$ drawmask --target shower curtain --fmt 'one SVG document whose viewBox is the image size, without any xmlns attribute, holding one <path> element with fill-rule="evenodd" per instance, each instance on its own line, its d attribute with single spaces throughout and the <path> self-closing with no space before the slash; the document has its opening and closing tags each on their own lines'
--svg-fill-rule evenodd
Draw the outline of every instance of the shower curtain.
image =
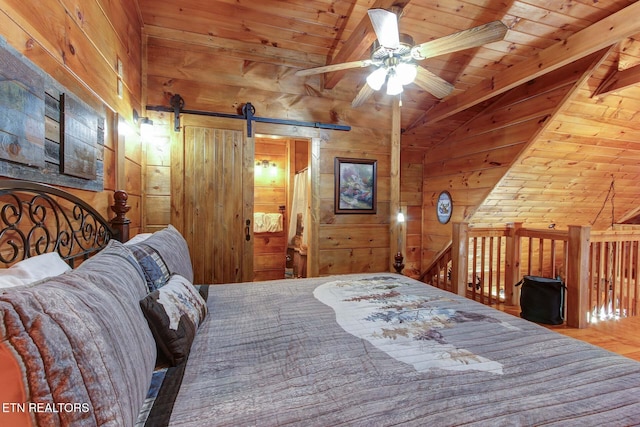
<svg viewBox="0 0 640 427">
<path fill-rule="evenodd" d="M 308 168 L 296 173 L 294 178 L 293 195 L 291 211 L 289 222 L 288 245 L 294 245 L 294 239 L 296 235 L 298 214 L 302 215 L 302 233 L 300 247 L 306 249 L 308 245 L 308 233 L 306 229 L 310 220 L 310 210 L 308 194 Z"/>
</svg>

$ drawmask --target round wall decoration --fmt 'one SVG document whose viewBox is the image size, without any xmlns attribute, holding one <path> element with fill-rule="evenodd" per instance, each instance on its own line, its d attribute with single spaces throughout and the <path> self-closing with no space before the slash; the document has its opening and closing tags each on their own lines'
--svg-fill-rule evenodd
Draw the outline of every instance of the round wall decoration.
<svg viewBox="0 0 640 427">
<path fill-rule="evenodd" d="M 446 191 L 442 191 L 438 197 L 436 205 L 436 211 L 439 223 L 445 224 L 448 223 L 451 218 L 453 205 L 450 193 Z"/>
</svg>

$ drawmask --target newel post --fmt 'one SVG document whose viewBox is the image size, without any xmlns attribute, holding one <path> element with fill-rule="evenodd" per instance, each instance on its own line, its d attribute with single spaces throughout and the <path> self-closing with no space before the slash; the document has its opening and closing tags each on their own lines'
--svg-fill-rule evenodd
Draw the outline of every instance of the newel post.
<svg viewBox="0 0 640 427">
<path fill-rule="evenodd" d="M 128 194 L 123 190 L 116 190 L 114 193 L 114 203 L 111 207 L 111 210 L 117 215 L 110 221 L 112 227 L 116 232 L 115 238 L 121 242 L 125 242 L 129 240 L 129 234 L 130 220 L 126 217 L 126 213 L 132 208 L 127 204 Z"/>
<path fill-rule="evenodd" d="M 522 227 L 522 222 L 516 223 L 508 223 L 505 250 L 505 303 L 509 305 L 518 305 L 517 293 L 514 286 L 520 281 L 520 257 L 521 248 L 519 231 Z"/>
<path fill-rule="evenodd" d="M 590 238 L 590 227 L 586 226 L 569 226 L 568 237 L 568 250 L 566 275 L 567 297 L 567 309 L 566 324 L 572 327 L 583 328 L 587 327 L 587 314 L 589 310 L 589 260 Z"/>
<path fill-rule="evenodd" d="M 468 273 L 468 248 L 469 244 L 468 231 L 468 223 L 454 222 L 452 225 L 452 265 L 451 276 L 452 292 L 462 296 L 466 296 L 466 285 Z"/>
</svg>

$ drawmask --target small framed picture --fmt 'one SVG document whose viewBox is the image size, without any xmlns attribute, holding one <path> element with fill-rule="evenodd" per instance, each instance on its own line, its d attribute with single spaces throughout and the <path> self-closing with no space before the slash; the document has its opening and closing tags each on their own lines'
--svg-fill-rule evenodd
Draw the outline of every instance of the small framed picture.
<svg viewBox="0 0 640 427">
<path fill-rule="evenodd" d="M 335 186 L 335 193 L 334 208 L 336 214 L 348 213 L 369 214 L 376 214 L 376 160 L 345 158 L 336 157 L 334 166 Z"/>
<path fill-rule="evenodd" d="M 450 193 L 446 191 L 442 191 L 439 196 L 437 202 L 436 206 L 436 210 L 438 221 L 442 224 L 448 223 L 451 218 L 453 208 L 453 204 L 452 199 Z"/>
</svg>

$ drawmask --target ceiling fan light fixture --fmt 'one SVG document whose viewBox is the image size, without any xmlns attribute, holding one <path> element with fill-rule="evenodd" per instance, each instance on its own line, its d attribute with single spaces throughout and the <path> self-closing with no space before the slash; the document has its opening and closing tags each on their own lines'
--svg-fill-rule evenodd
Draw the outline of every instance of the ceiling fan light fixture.
<svg viewBox="0 0 640 427">
<path fill-rule="evenodd" d="M 387 84 L 387 89 L 386 93 L 391 96 L 399 94 L 403 92 L 403 85 L 399 76 L 395 72 L 391 72 L 388 79 Z"/>
<path fill-rule="evenodd" d="M 380 90 L 385 81 L 387 73 L 387 68 L 381 67 L 372 72 L 366 79 L 367 84 L 373 89 L 377 91 Z"/>
<path fill-rule="evenodd" d="M 396 67 L 396 74 L 400 81 L 402 85 L 407 85 L 413 82 L 417 75 L 417 66 L 416 64 L 401 62 Z"/>
</svg>

